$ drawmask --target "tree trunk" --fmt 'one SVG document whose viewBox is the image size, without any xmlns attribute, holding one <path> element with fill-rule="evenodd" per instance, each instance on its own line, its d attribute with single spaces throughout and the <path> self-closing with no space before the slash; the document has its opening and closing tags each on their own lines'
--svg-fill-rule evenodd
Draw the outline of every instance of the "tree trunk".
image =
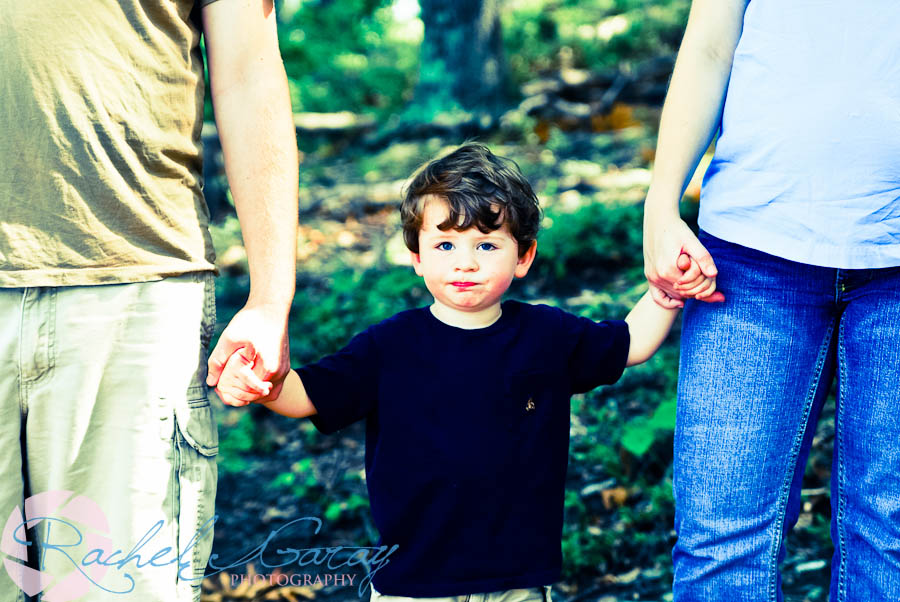
<svg viewBox="0 0 900 602">
<path fill-rule="evenodd" d="M 420 0 L 421 16 L 425 26 L 421 54 L 420 74 L 413 103 L 425 109 L 427 119 L 438 113 L 463 110 L 468 112 L 495 114 L 503 108 L 507 89 L 507 71 L 503 53 L 501 30 L 499 15 L 500 0 Z"/>
</svg>

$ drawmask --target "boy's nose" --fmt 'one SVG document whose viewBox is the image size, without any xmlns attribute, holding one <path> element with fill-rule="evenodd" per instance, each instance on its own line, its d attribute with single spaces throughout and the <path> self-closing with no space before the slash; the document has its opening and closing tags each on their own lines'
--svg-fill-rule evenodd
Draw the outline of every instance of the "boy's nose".
<svg viewBox="0 0 900 602">
<path fill-rule="evenodd" d="M 474 271 L 478 269 L 478 265 L 473 253 L 461 252 L 457 254 L 455 265 L 455 269 L 463 271 Z"/>
</svg>

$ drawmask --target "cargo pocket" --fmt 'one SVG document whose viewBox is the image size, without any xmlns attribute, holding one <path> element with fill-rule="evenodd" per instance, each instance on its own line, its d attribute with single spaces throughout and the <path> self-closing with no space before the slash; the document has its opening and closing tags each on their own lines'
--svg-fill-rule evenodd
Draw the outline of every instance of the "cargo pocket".
<svg viewBox="0 0 900 602">
<path fill-rule="evenodd" d="M 176 416 L 181 434 L 188 444 L 203 456 L 214 457 L 218 451 L 218 435 L 215 421 L 205 385 L 196 385 L 189 387 L 187 394 L 187 407 L 176 409 Z"/>
<path fill-rule="evenodd" d="M 194 590 L 194 599 L 199 600 L 200 586 L 212 547 L 214 506 L 217 477 L 216 455 L 218 451 L 218 433 L 205 385 L 195 385 L 188 389 L 186 403 L 177 405 L 175 412 L 176 427 L 175 436 L 177 498 L 175 506 L 178 525 L 178 548 L 181 560 L 190 559 L 190 567 L 179 567 L 178 581 L 189 581 Z"/>
</svg>

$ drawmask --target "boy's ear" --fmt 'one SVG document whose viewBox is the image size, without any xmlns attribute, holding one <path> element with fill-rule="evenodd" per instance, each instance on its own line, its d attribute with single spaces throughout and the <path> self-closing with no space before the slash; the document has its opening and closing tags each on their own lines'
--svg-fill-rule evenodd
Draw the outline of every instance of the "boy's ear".
<svg viewBox="0 0 900 602">
<path fill-rule="evenodd" d="M 416 274 L 419 276 L 423 275 L 421 271 L 421 259 L 419 254 L 415 252 L 410 251 L 411 260 Z"/>
<path fill-rule="evenodd" d="M 515 277 L 522 278 L 527 274 L 534 260 L 536 255 L 537 242 L 535 239 L 530 245 L 524 254 L 519 257 L 518 260 L 515 271 Z"/>
</svg>

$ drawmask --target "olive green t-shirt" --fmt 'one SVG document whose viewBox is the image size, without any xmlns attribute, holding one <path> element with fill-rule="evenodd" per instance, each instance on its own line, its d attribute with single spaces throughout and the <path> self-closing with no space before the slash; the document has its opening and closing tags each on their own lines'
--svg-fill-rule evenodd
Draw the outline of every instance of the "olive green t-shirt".
<svg viewBox="0 0 900 602">
<path fill-rule="evenodd" d="M 62 286 L 147 281 L 190 272 L 214 270 L 214 253 L 208 230 L 208 213 L 202 193 L 200 137 L 203 105 L 203 62 L 199 47 L 199 9 L 215 0 L 0 0 L 0 287 Z"/>
</svg>

